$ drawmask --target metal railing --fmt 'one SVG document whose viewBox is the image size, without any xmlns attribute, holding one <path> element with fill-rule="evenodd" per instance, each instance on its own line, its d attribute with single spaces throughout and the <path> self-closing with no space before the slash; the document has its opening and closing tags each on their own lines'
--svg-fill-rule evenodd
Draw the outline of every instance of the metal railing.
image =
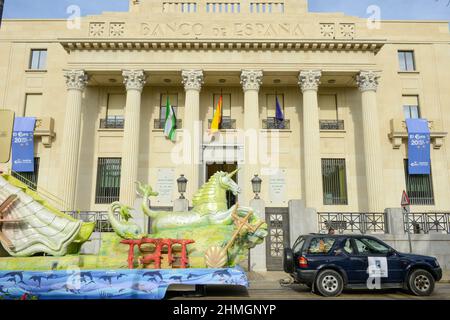
<svg viewBox="0 0 450 320">
<path fill-rule="evenodd" d="M 111 116 L 100 120 L 100 128 L 103 129 L 123 129 L 124 127 L 124 121 L 125 121 L 123 116 Z"/>
<path fill-rule="evenodd" d="M 222 117 L 222 120 L 220 124 L 220 128 L 219 129 L 227 130 L 236 129 L 236 119 L 232 119 L 228 117 Z M 210 129 L 211 128 L 212 120 L 213 119 L 209 119 L 208 122 L 208 129 Z"/>
<path fill-rule="evenodd" d="M 95 222 L 95 227 L 94 232 L 114 232 L 114 231 L 109 221 L 108 217 L 108 213 L 104 211 L 79 211 L 81 212 L 75 211 L 65 212 L 67 214 L 76 219 L 81 220 L 84 222 Z M 114 216 L 117 220 L 121 219 L 119 214 L 114 214 Z"/>
<path fill-rule="evenodd" d="M 165 124 L 166 120 L 164 119 L 154 119 L 154 129 L 156 129 L 160 130 L 165 128 Z M 176 124 L 176 129 L 181 129 L 182 127 L 182 119 L 177 119 Z"/>
<path fill-rule="evenodd" d="M 320 120 L 319 122 L 320 126 L 320 130 L 344 130 L 345 128 L 344 124 L 344 120 Z"/>
<path fill-rule="evenodd" d="M 323 231 L 327 232 L 331 228 L 335 230 L 335 232 L 340 234 L 347 233 L 357 233 L 361 234 L 372 233 L 387 233 L 386 217 L 384 213 L 318 213 L 319 231 L 323 232 Z"/>
<path fill-rule="evenodd" d="M 290 120 L 284 119 L 286 120 L 280 121 L 273 117 L 268 117 L 270 118 L 264 119 L 262 121 L 262 129 L 284 129 L 289 130 L 290 128 Z"/>
<path fill-rule="evenodd" d="M 450 234 L 450 213 L 408 213 L 409 218 L 407 222 L 406 213 L 403 217 L 404 225 L 404 229 L 405 233 L 408 233 L 408 227 L 411 234 L 424 234 L 435 233 Z"/>
</svg>

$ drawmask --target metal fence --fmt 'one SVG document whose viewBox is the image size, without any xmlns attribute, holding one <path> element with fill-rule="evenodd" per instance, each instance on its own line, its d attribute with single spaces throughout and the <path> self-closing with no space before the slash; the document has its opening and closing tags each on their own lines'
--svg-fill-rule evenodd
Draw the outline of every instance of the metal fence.
<svg viewBox="0 0 450 320">
<path fill-rule="evenodd" d="M 114 231 L 109 221 L 108 217 L 108 213 L 103 211 L 87 211 L 75 212 L 64 212 L 67 214 L 76 219 L 81 220 L 84 222 L 95 222 L 95 232 L 114 232 Z M 117 220 L 121 219 L 119 214 L 114 214 L 114 216 Z"/>
<path fill-rule="evenodd" d="M 226 129 L 230 130 L 232 129 L 236 129 L 236 119 L 232 119 L 228 117 L 222 117 L 220 125 L 220 129 Z M 209 130 L 211 128 L 212 120 L 213 119 L 209 119 L 208 122 L 208 126 Z"/>
<path fill-rule="evenodd" d="M 320 120 L 319 122 L 320 126 L 320 130 L 344 130 L 345 128 L 344 124 L 344 120 Z"/>
<path fill-rule="evenodd" d="M 154 129 L 161 130 L 159 129 L 164 129 L 165 127 L 166 120 L 164 119 L 154 119 Z M 182 121 L 181 119 L 177 119 L 176 122 L 176 129 L 182 129 Z"/>
<path fill-rule="evenodd" d="M 405 233 L 408 232 L 408 227 L 411 234 L 426 234 L 433 233 L 450 234 L 450 213 L 409 213 L 407 218 L 405 213 L 403 217 L 404 225 L 404 229 Z"/>
<path fill-rule="evenodd" d="M 319 231 L 326 232 L 332 227 L 335 231 L 335 232 L 340 234 L 347 233 L 357 233 L 361 234 L 372 233 L 387 233 L 386 218 L 385 213 L 318 213 Z"/>
<path fill-rule="evenodd" d="M 290 128 L 290 120 L 288 120 L 286 119 L 281 121 L 273 117 L 268 117 L 270 118 L 264 119 L 262 121 L 262 129 L 284 129 L 289 130 Z"/>
<path fill-rule="evenodd" d="M 122 116 L 110 116 L 105 119 L 101 119 L 100 122 L 100 128 L 103 129 L 123 129 L 124 127 L 124 117 Z"/>
</svg>

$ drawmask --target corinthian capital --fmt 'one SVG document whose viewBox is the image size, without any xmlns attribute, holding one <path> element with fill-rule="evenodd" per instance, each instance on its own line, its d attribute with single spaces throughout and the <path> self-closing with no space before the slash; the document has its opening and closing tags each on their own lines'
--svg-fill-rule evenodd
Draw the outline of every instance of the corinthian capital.
<svg viewBox="0 0 450 320">
<path fill-rule="evenodd" d="M 357 75 L 356 80 L 359 87 L 360 91 L 364 92 L 365 91 L 377 91 L 380 76 L 376 72 L 370 71 L 362 71 Z"/>
<path fill-rule="evenodd" d="M 123 70 L 122 75 L 124 79 L 124 83 L 126 87 L 126 90 L 137 90 L 142 91 L 145 84 L 147 78 L 143 70 Z"/>
<path fill-rule="evenodd" d="M 182 70 L 182 83 L 184 86 L 186 91 L 187 90 L 195 90 L 200 91 L 203 83 L 204 83 L 204 79 L 203 72 L 202 70 Z"/>
<path fill-rule="evenodd" d="M 88 76 L 84 70 L 65 70 L 64 72 L 64 76 L 66 79 L 67 90 L 78 90 L 82 91 L 86 88 L 88 81 L 89 77 Z"/>
<path fill-rule="evenodd" d="M 263 72 L 260 70 L 243 70 L 241 74 L 241 80 L 240 82 L 242 86 L 244 91 L 251 90 L 259 90 L 262 83 Z"/>
<path fill-rule="evenodd" d="M 301 71 L 298 78 L 298 83 L 301 88 L 302 92 L 309 91 L 307 90 L 312 90 L 317 91 L 321 82 L 320 81 L 322 74 L 320 70 L 304 70 L 306 71 Z"/>
</svg>

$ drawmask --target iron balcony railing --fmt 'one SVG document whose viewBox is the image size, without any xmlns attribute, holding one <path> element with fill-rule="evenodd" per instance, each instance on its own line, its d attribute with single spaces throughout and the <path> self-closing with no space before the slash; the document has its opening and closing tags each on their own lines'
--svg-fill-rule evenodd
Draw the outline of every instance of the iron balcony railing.
<svg viewBox="0 0 450 320">
<path fill-rule="evenodd" d="M 334 229 L 336 233 L 342 234 L 347 233 L 357 233 L 361 234 L 372 233 L 387 233 L 386 217 L 385 213 L 318 213 L 319 231 L 327 233 L 330 228 Z"/>
<path fill-rule="evenodd" d="M 319 122 L 320 126 L 320 130 L 344 130 L 345 126 L 344 125 L 344 121 L 342 120 L 320 120 Z"/>
<path fill-rule="evenodd" d="M 286 120 L 279 120 L 273 117 L 268 117 L 270 118 L 264 119 L 262 121 L 262 129 L 284 129 L 289 130 L 290 128 L 290 120 L 284 119 Z"/>
<path fill-rule="evenodd" d="M 123 129 L 124 127 L 124 117 L 122 116 L 108 116 L 107 118 L 103 119 L 100 120 L 100 129 Z"/>
<path fill-rule="evenodd" d="M 114 232 L 114 231 L 109 221 L 107 212 L 101 211 L 70 211 L 65 213 L 76 219 L 81 220 L 84 222 L 95 222 L 95 227 L 94 232 Z M 120 220 L 120 214 L 114 214 L 114 217 L 118 220 Z"/>
<path fill-rule="evenodd" d="M 165 128 L 166 119 L 155 119 L 154 122 L 154 129 L 160 130 Z M 181 129 L 182 127 L 182 121 L 181 119 L 177 119 L 176 124 L 176 129 Z"/>
<path fill-rule="evenodd" d="M 236 119 L 232 119 L 228 117 L 222 117 L 222 121 L 221 121 L 219 129 L 224 130 L 229 130 L 236 129 Z M 210 129 L 211 128 L 212 120 L 213 119 L 209 119 L 208 122 L 208 129 Z"/>
<path fill-rule="evenodd" d="M 450 234 L 450 213 L 409 213 L 407 218 L 405 213 L 403 217 L 404 225 L 404 230 L 406 234 L 409 228 L 410 233 L 415 234 L 424 234 L 435 233 Z"/>
</svg>

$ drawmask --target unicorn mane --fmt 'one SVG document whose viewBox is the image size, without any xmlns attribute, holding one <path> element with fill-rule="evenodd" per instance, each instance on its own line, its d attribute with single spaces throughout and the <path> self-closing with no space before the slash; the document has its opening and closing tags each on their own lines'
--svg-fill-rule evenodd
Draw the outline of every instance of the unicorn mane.
<svg viewBox="0 0 450 320">
<path fill-rule="evenodd" d="M 216 189 L 219 182 L 218 177 L 222 176 L 226 173 L 222 171 L 217 172 L 211 176 L 207 183 L 204 184 L 197 192 L 193 197 L 192 203 L 193 202 L 194 207 L 210 201 L 211 195 L 215 194 L 215 189 Z"/>
</svg>

